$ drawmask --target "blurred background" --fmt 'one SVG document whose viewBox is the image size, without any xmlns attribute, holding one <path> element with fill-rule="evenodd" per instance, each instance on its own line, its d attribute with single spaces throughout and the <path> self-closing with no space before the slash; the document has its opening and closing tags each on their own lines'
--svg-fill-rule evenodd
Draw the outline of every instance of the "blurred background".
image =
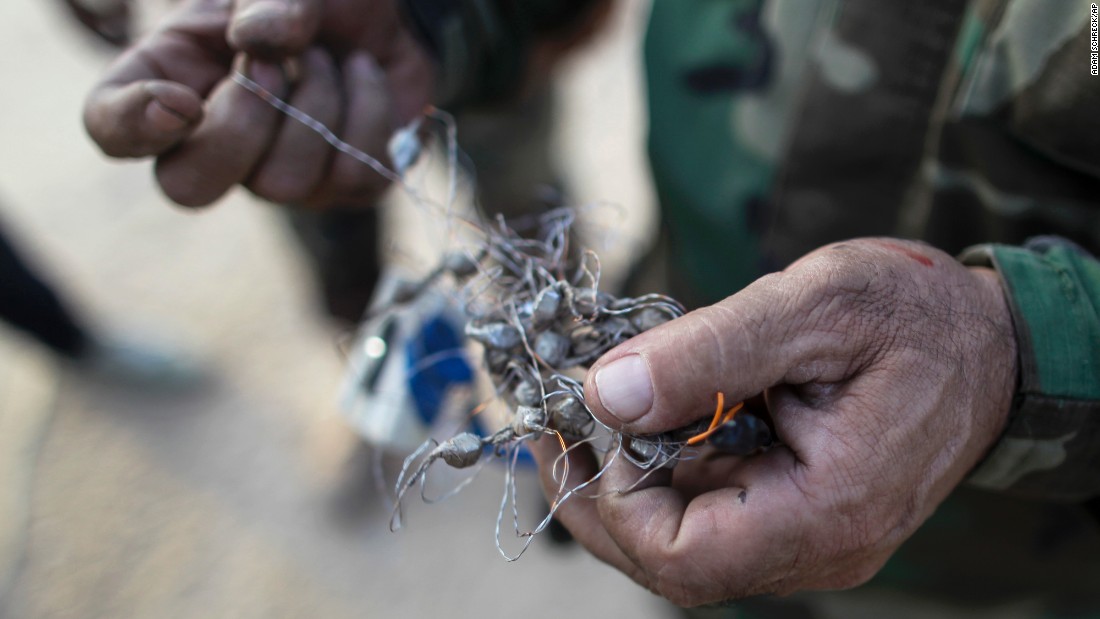
<svg viewBox="0 0 1100 619">
<path fill-rule="evenodd" d="M 347 332 L 324 317 L 311 273 L 279 212 L 239 191 L 200 213 L 171 206 L 155 189 L 150 164 L 109 161 L 86 138 L 79 120 L 83 97 L 114 53 L 81 29 L 58 1 L 6 0 L 0 4 L 0 70 L 5 92 L 0 101 L 0 213 L 6 230 L 97 329 L 175 346 L 201 363 L 210 379 L 195 388 L 168 393 L 128 388 L 77 372 L 16 331 L 0 323 L 0 618 L 180 617 L 451 617 L 673 616 L 667 605 L 577 548 L 539 539 L 519 563 L 505 563 L 492 541 L 503 472 L 492 466 L 460 496 L 435 506 L 410 500 L 405 529 L 391 534 L 388 509 L 372 483 L 369 451 L 341 418 L 335 402 L 344 362 L 338 345 Z M 613 244 L 597 246 L 612 274 L 644 240 L 652 201 L 644 160 L 638 43 L 648 4 L 633 0 L 619 5 L 608 29 L 561 68 L 555 146 L 573 201 L 617 205 L 596 210 Z M 412 268 L 427 268 L 424 213 L 400 207 L 391 219 L 397 239 L 391 251 Z M 538 512 L 537 485 L 530 470 L 520 479 L 521 507 Z M 168 2 L 138 2 L 140 28 L 151 27 Z"/>
</svg>

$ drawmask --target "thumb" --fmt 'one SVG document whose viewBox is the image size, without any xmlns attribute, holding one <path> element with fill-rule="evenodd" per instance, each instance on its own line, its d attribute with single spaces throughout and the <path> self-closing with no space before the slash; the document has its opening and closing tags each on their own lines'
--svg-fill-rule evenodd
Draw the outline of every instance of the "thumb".
<svg viewBox="0 0 1100 619">
<path fill-rule="evenodd" d="M 103 83 L 90 94 L 84 110 L 84 123 L 89 134 L 107 155 L 115 157 L 141 157 L 159 154 L 174 146 L 190 134 L 203 117 L 202 101 L 198 94 L 185 85 L 165 80 L 149 80 L 120 85 Z"/>
<path fill-rule="evenodd" d="M 738 293 L 714 305 L 702 308 L 629 340 L 606 354 L 588 372 L 585 385 L 586 400 L 595 415 L 607 425 L 634 434 L 652 434 L 678 429 L 713 414 L 715 392 L 723 392 L 727 403 L 740 402 L 783 382 L 801 383 L 816 380 L 840 380 L 853 357 L 839 353 L 847 346 L 838 329 L 817 329 L 817 325 L 830 323 L 818 314 L 831 311 L 825 291 L 827 277 L 800 268 L 796 273 L 781 273 L 765 276 Z"/>
<path fill-rule="evenodd" d="M 88 133 L 107 155 L 114 157 L 142 157 L 161 154 L 189 135 L 202 118 L 202 101 L 195 91 L 184 85 L 165 80 L 148 80 L 122 86 L 102 85 L 90 94 L 84 108 L 84 123 Z"/>
<path fill-rule="evenodd" d="M 322 0 L 237 0 L 234 13 L 228 28 L 228 41 L 233 48 L 255 56 L 271 59 L 280 59 L 297 55 L 302 52 L 311 44 L 317 33 L 321 19 Z"/>
</svg>

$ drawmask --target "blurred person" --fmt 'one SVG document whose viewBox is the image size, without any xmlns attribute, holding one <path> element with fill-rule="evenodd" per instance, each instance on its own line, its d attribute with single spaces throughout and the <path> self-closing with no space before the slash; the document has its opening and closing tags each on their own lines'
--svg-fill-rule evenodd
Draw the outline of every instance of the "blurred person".
<svg viewBox="0 0 1100 619">
<path fill-rule="evenodd" d="M 567 503 L 558 515 L 589 551 L 659 594 L 685 607 L 741 599 L 733 611 L 748 616 L 992 616 L 1079 617 L 1097 613 L 1100 539 L 1096 523 L 1100 440 L 1100 266 L 1090 252 L 1099 246 L 1097 81 L 1087 78 L 1090 3 L 995 0 L 955 2 L 656 0 L 647 37 L 651 160 L 662 208 L 661 262 L 676 296 L 703 308 L 621 345 L 591 368 L 584 391 L 595 414 L 612 427 L 641 435 L 679 428 L 706 415 L 717 390 L 770 416 L 782 445 L 749 459 L 712 454 L 651 476 L 640 489 Z M 297 191 L 301 202 L 324 207 L 335 196 L 373 197 L 382 182 L 230 81 L 232 63 L 363 150 L 380 153 L 390 131 L 414 117 L 428 100 L 461 107 L 515 97 L 554 49 L 554 38 L 539 27 L 591 7 L 590 3 L 489 0 L 300 0 L 288 2 L 191 0 L 159 32 L 121 57 L 91 94 L 84 115 L 89 132 L 109 155 L 157 158 L 157 179 L 170 198 L 189 206 L 209 204 L 238 182 L 264 198 Z M 600 478 L 604 490 L 631 487 L 641 473 L 619 461 Z M 298 54 L 303 71 L 291 84 L 279 63 Z M 578 453 L 572 474 L 590 477 L 597 462 Z M 536 444 L 537 458 L 553 458 L 555 446 Z"/>
<path fill-rule="evenodd" d="M 0 319 L 21 331 L 53 353 L 69 367 L 83 374 L 117 383 L 146 387 L 178 387 L 192 384 L 198 378 L 199 369 L 193 360 L 163 344 L 156 344 L 128 334 L 104 332 L 90 327 L 88 322 L 50 279 L 27 256 L 26 251 L 20 248 L 8 226 L 0 220 Z M 80 4 L 75 0 L 65 0 L 63 4 L 73 12 L 82 25 L 111 45 L 121 46 L 130 40 L 129 8 L 127 1 Z"/>
<path fill-rule="evenodd" d="M 200 370 L 193 360 L 163 344 L 157 345 L 130 335 L 118 333 L 104 333 L 89 327 L 84 317 L 77 314 L 50 281 L 25 257 L 4 225 L 0 225 L 0 319 L 23 332 L 50 351 L 70 368 L 88 376 L 126 385 L 161 388 L 187 386 L 197 381 Z"/>
</svg>

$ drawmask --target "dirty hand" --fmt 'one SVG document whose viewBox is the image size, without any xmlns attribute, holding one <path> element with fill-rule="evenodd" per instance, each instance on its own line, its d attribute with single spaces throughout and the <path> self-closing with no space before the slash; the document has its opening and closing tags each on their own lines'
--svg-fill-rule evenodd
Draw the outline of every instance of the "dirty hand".
<svg viewBox="0 0 1100 619">
<path fill-rule="evenodd" d="M 83 113 L 88 132 L 108 155 L 116 157 L 156 157 L 157 180 L 168 197 L 185 206 L 202 206 L 215 201 L 235 184 L 242 183 L 259 196 L 275 201 L 313 205 L 369 203 L 385 188 L 385 181 L 364 165 L 331 149 L 318 135 L 288 118 L 230 79 L 236 69 L 334 130 L 341 139 L 380 158 L 391 131 L 420 112 L 430 97 L 434 76 L 432 64 L 399 20 L 392 0 L 186 0 L 159 28 L 122 55 L 90 93 Z"/>
<path fill-rule="evenodd" d="M 950 493 L 993 444 L 1005 424 L 1016 377 L 1016 346 L 1009 310 L 997 275 L 989 269 L 967 269 L 944 253 L 919 243 L 863 238 L 814 251 L 783 272 L 764 277 L 732 297 L 636 337 L 605 355 L 588 373 L 584 391 L 595 414 L 611 426 L 638 435 L 677 429 L 712 414 L 716 391 L 734 403 L 762 393 L 782 445 L 756 456 L 740 458 L 712 453 L 650 476 L 630 492 L 611 492 L 634 485 L 644 473 L 618 457 L 599 482 L 602 499 L 573 498 L 563 504 L 558 517 L 591 552 L 659 594 L 681 605 L 697 605 L 761 594 L 852 587 L 867 581 Z M 548 493 L 557 488 L 547 465 L 561 450 L 549 440 L 535 445 Z M 592 454 L 570 458 L 572 482 L 590 478 L 599 466 Z"/>
</svg>

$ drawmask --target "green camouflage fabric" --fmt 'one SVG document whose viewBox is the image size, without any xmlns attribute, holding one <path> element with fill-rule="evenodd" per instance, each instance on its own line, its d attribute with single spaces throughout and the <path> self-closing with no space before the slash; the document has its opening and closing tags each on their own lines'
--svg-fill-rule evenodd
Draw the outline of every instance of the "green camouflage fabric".
<svg viewBox="0 0 1100 619">
<path fill-rule="evenodd" d="M 924 240 L 973 264 L 996 267 L 1005 281 L 1020 339 L 1021 382 L 1008 430 L 965 487 L 958 490 L 870 583 L 854 591 L 746 601 L 736 611 L 743 617 L 1100 617 L 1100 532 L 1095 515 L 1100 485 L 1100 266 L 1092 256 L 1100 246 L 1100 78 L 1089 76 L 1089 2 L 1028 0 L 892 2 L 859 0 L 655 0 L 646 46 L 651 122 L 650 153 L 661 204 L 673 294 L 696 305 L 714 302 L 821 245 L 856 236 L 887 235 Z"/>
</svg>

